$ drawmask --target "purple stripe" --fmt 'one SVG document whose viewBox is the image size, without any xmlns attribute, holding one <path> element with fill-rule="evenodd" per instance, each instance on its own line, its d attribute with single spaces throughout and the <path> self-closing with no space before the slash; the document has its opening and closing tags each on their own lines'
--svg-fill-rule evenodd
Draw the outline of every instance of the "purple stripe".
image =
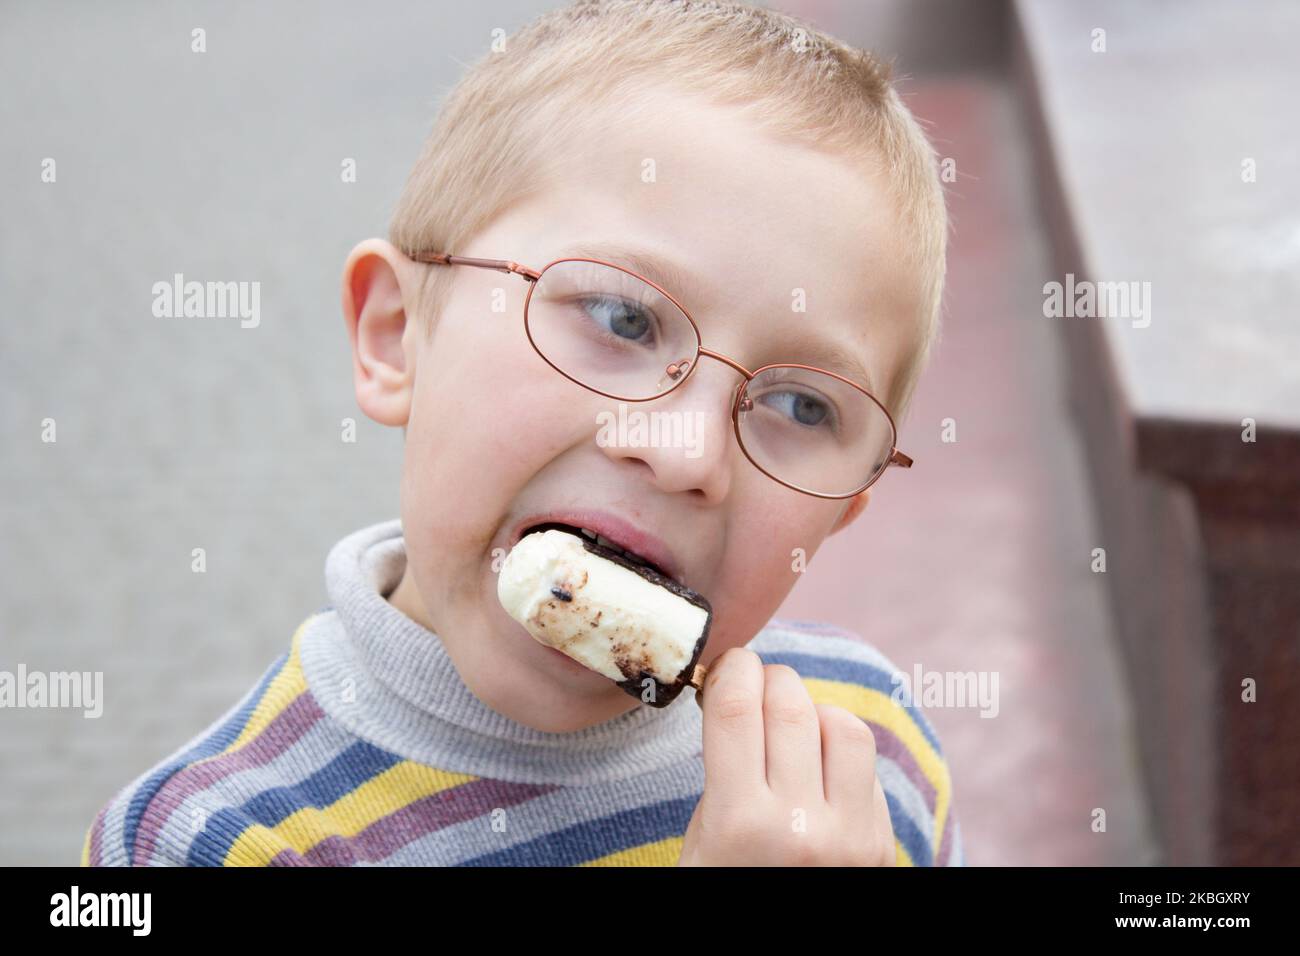
<svg viewBox="0 0 1300 956">
<path fill-rule="evenodd" d="M 303 858 L 303 857 L 291 848 L 287 848 L 275 854 L 277 855 L 268 862 L 267 866 L 272 867 L 287 867 L 292 866 L 301 867 L 310 865 Z"/>
<path fill-rule="evenodd" d="M 876 743 L 877 754 L 894 760 L 900 767 L 906 776 L 923 796 L 931 813 L 935 812 L 937 794 L 934 786 L 921 769 L 914 756 L 891 730 L 870 720 L 866 720 L 873 732 Z"/>
<path fill-rule="evenodd" d="M 167 799 L 154 798 L 140 823 L 132 865 L 146 865 L 152 855 L 159 835 L 174 810 L 186 796 L 212 786 L 223 778 L 243 770 L 268 763 L 293 746 L 324 714 L 309 691 L 304 690 L 259 733 L 242 747 L 205 762 L 186 766 L 165 782 L 159 792 L 159 797 L 166 789 Z"/>
<path fill-rule="evenodd" d="M 367 861 L 380 861 L 413 841 L 452 825 L 491 813 L 494 809 L 517 805 L 562 788 L 557 785 L 520 784 L 492 779 L 480 779 L 420 798 L 374 822 L 352 838 L 332 835 L 309 850 L 306 857 L 308 864 L 322 866 L 345 866 Z"/>
<path fill-rule="evenodd" d="M 938 865 L 945 866 L 952 865 L 951 855 L 952 851 L 952 827 L 953 813 L 951 805 L 945 820 L 944 828 L 938 852 L 935 856 L 935 861 L 943 861 Z"/>
</svg>

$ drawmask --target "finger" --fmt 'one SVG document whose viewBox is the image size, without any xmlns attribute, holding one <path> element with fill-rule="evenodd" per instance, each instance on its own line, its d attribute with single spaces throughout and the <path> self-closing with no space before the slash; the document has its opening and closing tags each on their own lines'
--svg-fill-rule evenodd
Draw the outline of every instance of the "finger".
<svg viewBox="0 0 1300 956">
<path fill-rule="evenodd" d="M 871 728 L 859 717 L 839 706 L 818 704 L 816 709 L 820 719 L 822 747 L 822 774 L 825 797 L 830 806 L 850 812 L 870 813 L 873 809 L 873 783 L 876 777 L 876 747 Z"/>
<path fill-rule="evenodd" d="M 772 792 L 788 799 L 799 800 L 815 799 L 819 802 L 824 800 L 820 723 L 816 709 L 806 688 L 797 672 L 787 665 L 770 665 L 764 668 L 765 681 L 763 703 L 767 783 Z"/>
<path fill-rule="evenodd" d="M 732 648 L 723 653 L 714 663 L 706 675 L 703 709 L 703 756 L 706 791 L 723 806 L 738 807 L 751 800 L 758 790 L 765 788 L 765 761 L 762 705 L 763 697 L 763 667 L 759 656 L 747 648 Z"/>
</svg>

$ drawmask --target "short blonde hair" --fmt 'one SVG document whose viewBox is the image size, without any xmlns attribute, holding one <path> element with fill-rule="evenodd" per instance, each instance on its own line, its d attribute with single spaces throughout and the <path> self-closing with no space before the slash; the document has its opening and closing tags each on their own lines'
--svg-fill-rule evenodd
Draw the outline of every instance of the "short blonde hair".
<svg viewBox="0 0 1300 956">
<path fill-rule="evenodd" d="M 946 254 L 947 220 L 935 152 L 890 82 L 890 68 L 866 52 L 844 44 L 793 17 L 740 3 L 684 0 L 578 0 L 548 12 L 506 38 L 502 50 L 484 55 L 449 92 L 403 191 L 390 226 L 390 242 L 404 251 L 462 252 L 467 241 L 508 208 L 542 187 L 558 172 L 555 160 L 600 107 L 612 105 L 627 114 L 658 85 L 740 109 L 764 130 L 854 161 L 881 163 L 899 207 L 907 257 L 923 278 L 919 329 L 883 402 L 900 421 L 938 333 Z M 428 269 L 415 306 L 420 315 L 436 316 L 457 270 Z"/>
</svg>

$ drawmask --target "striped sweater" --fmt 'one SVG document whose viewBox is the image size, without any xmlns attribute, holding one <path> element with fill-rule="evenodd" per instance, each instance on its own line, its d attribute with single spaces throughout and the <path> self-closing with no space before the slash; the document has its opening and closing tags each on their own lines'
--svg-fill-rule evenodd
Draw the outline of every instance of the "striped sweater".
<svg viewBox="0 0 1300 956">
<path fill-rule="evenodd" d="M 571 733 L 545 733 L 515 722 L 486 706 L 463 684 L 439 638 L 385 601 L 404 569 L 405 553 L 398 519 L 356 531 L 331 548 L 325 567 L 330 605 L 301 622 L 288 646 L 241 701 L 197 736 L 121 789 L 97 814 L 85 837 L 81 863 L 88 866 L 535 865 L 675 865 L 688 823 L 704 788 L 700 709 L 684 698 L 665 708 L 638 707 L 612 720 Z M 892 700 L 894 665 L 862 639 L 830 627 L 774 618 L 748 645 L 767 663 L 785 663 L 797 669 L 814 700 L 843 706 L 867 721 L 877 738 L 877 772 L 888 802 L 899 865 L 964 865 L 949 773 L 933 728 L 918 708 Z"/>
</svg>

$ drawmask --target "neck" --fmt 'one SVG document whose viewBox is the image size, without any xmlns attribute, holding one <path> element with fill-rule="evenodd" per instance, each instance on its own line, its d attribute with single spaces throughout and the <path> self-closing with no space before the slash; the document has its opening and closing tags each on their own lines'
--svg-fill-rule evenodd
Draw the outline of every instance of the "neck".
<svg viewBox="0 0 1300 956">
<path fill-rule="evenodd" d="M 435 630 L 424 604 L 414 583 L 409 564 L 407 564 L 397 585 L 386 597 L 389 604 L 422 627 L 430 631 Z"/>
<path fill-rule="evenodd" d="M 701 714 L 689 700 L 680 700 L 662 710 L 639 705 L 613 719 L 570 732 L 548 732 L 519 723 L 482 702 L 465 684 L 437 634 L 419 621 L 429 617 L 405 570 L 405 552 L 399 522 L 391 521 L 362 529 L 336 543 L 325 568 L 332 608 L 320 617 L 301 643 L 302 668 L 322 708 L 357 735 L 406 758 L 445 770 L 526 782 L 563 783 L 616 779 L 673 765 L 699 751 Z"/>
</svg>

